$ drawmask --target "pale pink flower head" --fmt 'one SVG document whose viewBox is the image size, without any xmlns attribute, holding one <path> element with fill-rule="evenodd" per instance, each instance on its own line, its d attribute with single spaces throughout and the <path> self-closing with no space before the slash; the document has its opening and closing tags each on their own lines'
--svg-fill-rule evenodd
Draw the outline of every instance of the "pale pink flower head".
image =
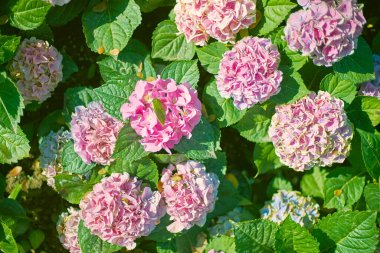
<svg viewBox="0 0 380 253">
<path fill-rule="evenodd" d="M 165 213 L 165 208 L 160 194 L 157 190 L 153 192 L 150 187 L 143 187 L 142 182 L 134 177 L 130 177 L 128 173 L 121 174 L 117 173 L 113 173 L 108 177 L 103 179 L 93 187 L 93 191 L 86 195 L 80 203 L 80 214 L 85 226 L 90 229 L 91 233 L 98 236 L 103 240 L 109 241 L 109 243 L 125 247 L 129 250 L 135 249 L 136 245 L 135 240 L 140 237 L 149 235 L 158 223 L 160 219 Z"/>
<path fill-rule="evenodd" d="M 174 10 L 176 17 L 175 19 L 179 32 L 184 34 L 187 40 L 193 42 L 197 45 L 205 45 L 210 36 L 221 42 L 234 42 L 235 36 L 240 30 L 248 28 L 255 20 L 255 16 L 256 6 L 254 1 L 250 0 L 178 0 Z"/>
<path fill-rule="evenodd" d="M 278 70 L 280 59 L 280 54 L 276 46 L 268 39 L 253 37 L 246 37 L 240 41 L 229 51 L 224 54 L 217 77 L 217 85 L 220 95 L 225 98 L 232 98 L 235 106 L 241 110 L 251 107 L 258 103 L 262 103 L 280 91 L 280 84 L 282 80 L 282 72 Z"/>
<path fill-rule="evenodd" d="M 338 2 L 334 1 L 321 1 L 317 4 L 312 4 L 307 8 L 296 12 L 290 15 L 284 30 L 286 40 L 290 49 L 294 51 L 300 51 L 303 55 L 308 56 L 313 59 L 314 64 L 318 65 L 329 66 L 347 56 L 353 54 L 356 47 L 358 39 L 366 22 L 361 8 L 356 2 L 356 0 L 342 0 Z"/>
<path fill-rule="evenodd" d="M 57 226 L 57 230 L 59 237 L 59 239 L 64 248 L 70 252 L 71 253 L 80 253 L 82 252 L 79 245 L 78 236 L 78 229 L 80 221 L 80 219 L 79 210 L 78 210 L 71 207 L 66 210 L 69 212 L 65 212 L 60 215 Z"/>
<path fill-rule="evenodd" d="M 48 41 L 39 40 L 33 37 L 29 39 L 24 39 L 19 48 L 9 67 L 10 73 L 21 93 L 24 99 L 24 103 L 28 104 L 33 101 L 41 103 L 50 97 L 52 93 L 60 81 L 62 81 L 63 75 L 62 56 L 55 47 L 49 45 Z"/>
<path fill-rule="evenodd" d="M 269 135 L 274 145 L 276 154 L 279 156 L 282 163 L 298 171 L 302 171 L 307 170 L 315 166 L 330 166 L 335 163 L 343 163 L 349 152 L 350 148 L 350 143 L 353 137 L 353 130 L 351 125 L 344 110 L 344 101 L 333 97 L 327 92 L 320 91 L 318 94 L 312 93 L 292 104 L 277 106 L 269 130 Z"/>
<path fill-rule="evenodd" d="M 305 9 L 310 7 L 310 5 L 315 4 L 319 4 L 323 2 L 327 3 L 329 5 L 333 5 L 335 2 L 335 0 L 297 0 L 298 4 L 304 8 L 305 8 Z"/>
<path fill-rule="evenodd" d="M 141 142 L 147 152 L 156 152 L 164 148 L 169 154 L 171 148 L 178 144 L 182 137 L 191 138 L 191 133 L 194 127 L 200 122 L 201 116 L 201 103 L 197 96 L 197 91 L 190 87 L 188 83 L 177 85 L 175 81 L 171 79 L 162 80 L 159 76 L 157 80 L 151 81 L 145 81 L 141 80 L 137 82 L 135 89 L 129 98 L 129 103 L 125 103 L 121 108 L 121 113 L 125 121 L 129 118 L 132 128 L 142 137 Z M 164 123 L 158 117 L 154 109 L 154 103 L 160 104 L 165 115 Z"/>
<path fill-rule="evenodd" d="M 103 165 L 109 165 L 111 161 L 111 157 L 114 150 L 118 134 L 123 125 L 123 123 L 108 114 L 100 102 L 90 102 L 87 107 L 81 106 L 77 106 L 72 116 L 71 125 L 71 131 L 74 142 L 74 149 L 76 152 L 82 159 L 85 163 L 89 164 L 93 162 Z"/>
<path fill-rule="evenodd" d="M 359 91 L 359 95 L 377 97 L 379 100 L 380 98 L 380 56 L 378 55 L 374 55 L 373 57 L 374 61 L 375 75 L 375 80 L 366 82 L 362 84 L 361 83 L 361 87 Z"/>
<path fill-rule="evenodd" d="M 53 6 L 62 6 L 70 2 L 72 0 L 42 0 L 44 1 L 51 4 Z"/>
<path fill-rule="evenodd" d="M 163 190 L 162 195 L 165 201 L 167 208 L 167 212 L 170 218 L 174 222 L 167 227 L 168 231 L 174 233 L 178 233 L 185 229 L 189 229 L 194 225 L 203 226 L 206 221 L 206 217 L 209 212 L 213 211 L 215 202 L 217 198 L 217 189 L 219 185 L 219 181 L 217 177 L 214 173 L 207 173 L 205 167 L 200 163 L 196 161 L 188 161 L 174 165 L 170 165 L 162 171 L 161 181 Z"/>
</svg>

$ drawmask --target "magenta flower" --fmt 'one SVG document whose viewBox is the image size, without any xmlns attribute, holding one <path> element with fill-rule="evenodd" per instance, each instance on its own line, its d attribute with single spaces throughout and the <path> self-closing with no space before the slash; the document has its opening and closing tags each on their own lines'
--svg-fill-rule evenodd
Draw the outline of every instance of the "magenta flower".
<svg viewBox="0 0 380 253">
<path fill-rule="evenodd" d="M 378 55 L 374 55 L 373 57 L 374 61 L 375 75 L 375 80 L 366 82 L 362 84 L 361 83 L 361 87 L 359 91 L 359 95 L 376 97 L 380 99 L 380 56 Z"/>
<path fill-rule="evenodd" d="M 53 6 L 62 6 L 70 2 L 72 0 L 42 0 L 44 1 L 51 4 Z"/>
<path fill-rule="evenodd" d="M 143 187 L 141 181 L 134 177 L 130 177 L 128 173 L 120 174 L 114 173 L 108 177 L 103 179 L 93 187 L 93 191 L 86 195 L 80 203 L 80 213 L 86 227 L 90 229 L 91 233 L 100 237 L 101 239 L 113 244 L 125 247 L 130 251 L 136 247 L 135 239 L 149 235 L 158 223 L 160 219 L 165 213 L 165 208 L 159 192 L 153 191 L 148 187 Z"/>
<path fill-rule="evenodd" d="M 78 229 L 80 221 L 80 216 L 78 210 L 75 209 L 71 207 L 66 210 L 69 212 L 62 213 L 59 218 L 57 226 L 57 230 L 59 237 L 60 242 L 62 243 L 63 247 L 71 253 L 80 253 L 82 252 L 79 245 L 78 238 Z"/>
<path fill-rule="evenodd" d="M 24 99 L 24 103 L 28 104 L 33 101 L 41 103 L 50 97 L 52 93 L 62 79 L 63 75 L 62 70 L 62 56 L 55 47 L 49 45 L 48 41 L 39 40 L 33 37 L 29 39 L 24 39 L 19 48 L 9 67 L 10 73 L 21 93 Z"/>
<path fill-rule="evenodd" d="M 270 39 L 266 39 L 255 37 L 246 37 L 237 43 L 232 50 L 226 52 L 220 64 L 220 69 L 217 78 L 217 86 L 221 96 L 225 98 L 232 98 L 235 106 L 241 110 L 248 108 L 258 103 L 262 103 L 280 91 L 280 84 L 282 80 L 282 72 L 277 69 L 280 61 L 280 54 L 276 46 L 271 43 Z"/>
<path fill-rule="evenodd" d="M 353 54 L 356 47 L 358 38 L 362 31 L 363 27 L 366 22 L 361 9 L 355 0 L 342 0 L 337 4 L 333 1 L 310 1 L 313 2 L 321 2 L 317 4 L 312 4 L 307 8 L 296 12 L 290 15 L 284 31 L 286 40 L 290 49 L 294 51 L 300 51 L 303 55 L 311 57 L 316 65 L 330 66 L 334 63 L 349 55 Z M 307 7 L 307 1 L 301 1 L 306 3 Z"/>
<path fill-rule="evenodd" d="M 77 106 L 72 116 L 71 125 L 71 131 L 74 142 L 74 149 L 76 152 L 82 159 L 85 163 L 89 164 L 93 162 L 103 165 L 108 165 L 111 161 L 111 157 L 114 150 L 118 134 L 123 125 L 122 122 L 114 118 L 107 113 L 100 102 L 90 102 L 87 107 L 81 106 Z"/>
<path fill-rule="evenodd" d="M 125 103 L 121 108 L 121 112 L 124 120 L 130 119 L 131 126 L 142 138 L 141 142 L 147 152 L 156 152 L 164 148 L 169 154 L 172 148 L 184 137 L 191 138 L 191 133 L 194 127 L 200 122 L 201 114 L 201 103 L 197 96 L 197 92 L 187 83 L 177 85 L 175 81 L 171 79 L 164 80 L 159 77 L 157 80 L 149 82 L 140 80 L 137 83 L 134 91 L 129 98 L 129 103 Z M 153 102 L 160 104 L 165 115 L 164 122 L 157 117 L 154 108 Z"/>
<path fill-rule="evenodd" d="M 180 232 L 185 229 L 189 229 L 194 225 L 203 226 L 206 221 L 207 213 L 213 211 L 215 202 L 217 198 L 217 189 L 219 185 L 219 181 L 216 175 L 212 173 L 207 173 L 205 168 L 201 163 L 194 161 L 189 161 L 175 165 L 170 165 L 162 171 L 162 176 L 161 181 L 163 190 L 162 195 L 167 206 L 167 213 L 174 222 L 166 228 L 173 233 Z"/>
<path fill-rule="evenodd" d="M 344 110 L 344 103 L 342 100 L 332 97 L 329 93 L 320 91 L 318 94 L 312 93 L 306 96 L 293 104 L 277 106 L 269 130 L 269 135 L 274 145 L 276 154 L 280 157 L 282 163 L 298 171 L 303 171 L 315 166 L 330 166 L 334 163 L 343 163 L 350 150 L 350 143 L 353 137 L 353 130 L 351 125 Z"/>
<path fill-rule="evenodd" d="M 234 42 L 235 36 L 240 30 L 248 28 L 255 20 L 255 16 L 256 6 L 254 1 L 248 0 L 177 0 L 177 3 L 174 9 L 176 15 L 175 19 L 179 32 L 184 34 L 187 40 L 193 42 L 197 45 L 205 45 L 210 36 L 222 42 Z"/>
</svg>

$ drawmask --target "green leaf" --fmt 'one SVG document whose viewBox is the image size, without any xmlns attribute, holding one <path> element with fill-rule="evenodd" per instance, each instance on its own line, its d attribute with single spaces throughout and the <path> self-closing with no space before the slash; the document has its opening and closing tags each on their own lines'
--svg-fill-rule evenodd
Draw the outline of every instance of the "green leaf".
<svg viewBox="0 0 380 253">
<path fill-rule="evenodd" d="M 168 164 L 175 164 L 183 162 L 188 160 L 188 159 L 185 155 L 181 154 L 156 154 L 152 153 L 152 159 L 156 161 L 157 163 Z"/>
<path fill-rule="evenodd" d="M 321 219 L 312 233 L 317 239 L 320 244 L 320 252 L 330 252 L 353 253 L 374 253 L 377 243 L 378 232 L 376 226 L 376 212 L 368 211 L 358 212 L 360 211 L 350 211 L 348 212 L 337 212 L 331 215 L 329 215 Z"/>
<path fill-rule="evenodd" d="M 192 133 L 192 137 L 189 139 L 183 137 L 182 140 L 173 148 L 177 151 L 186 155 L 189 159 L 202 160 L 212 158 L 216 158 L 216 154 L 215 151 L 219 149 L 219 140 L 220 134 L 218 130 L 206 120 L 203 117 L 198 124 L 193 130 Z"/>
<path fill-rule="evenodd" d="M 221 61 L 225 52 L 229 50 L 227 46 L 224 44 L 220 42 L 213 42 L 203 47 L 197 48 L 196 49 L 197 55 L 200 61 L 202 66 L 204 67 L 206 71 L 212 74 L 218 74 L 219 70 L 220 61 Z"/>
<path fill-rule="evenodd" d="M 292 191 L 293 189 L 291 182 L 287 180 L 280 176 L 278 176 L 274 178 L 269 182 L 266 193 L 268 197 L 272 197 L 272 195 L 276 193 L 280 190 L 283 190 Z"/>
<path fill-rule="evenodd" d="M 296 7 L 298 5 L 288 0 L 269 0 L 264 3 L 264 11 L 263 20 L 261 21 L 263 24 L 259 31 L 259 35 L 265 35 L 271 32 L 279 26 L 287 17 L 290 13 L 292 9 Z"/>
<path fill-rule="evenodd" d="M 152 187 L 157 187 L 159 174 L 158 171 L 157 166 L 153 161 L 148 158 L 145 157 L 137 161 L 131 162 L 130 161 L 126 159 L 122 159 L 119 161 L 117 161 L 109 167 L 109 172 L 112 173 L 123 173 L 127 172 L 128 173 L 132 176 L 134 176 L 141 180 L 143 180 L 147 182 L 149 182 Z"/>
<path fill-rule="evenodd" d="M 195 90 L 197 87 L 200 76 L 199 70 L 197 65 L 198 61 L 199 60 L 192 60 L 190 61 L 177 61 L 173 62 L 164 68 L 161 74 L 161 78 L 165 79 L 169 78 L 173 79 L 179 84 L 181 84 L 185 82 L 189 83 Z"/>
<path fill-rule="evenodd" d="M 220 178 L 223 178 L 227 171 L 227 157 L 226 153 L 220 151 L 216 151 L 216 158 L 210 158 L 202 161 L 202 162 L 205 166 L 207 170 L 208 171 L 213 173 L 217 175 L 219 179 Z"/>
<path fill-rule="evenodd" d="M 108 113 L 112 116 L 118 119 L 122 120 L 122 116 L 120 110 L 121 106 L 128 101 L 129 97 L 132 92 L 132 88 L 134 88 L 135 87 L 127 86 L 123 86 L 125 87 L 112 83 L 107 83 L 93 90 L 98 98 L 102 103 L 107 112 Z"/>
<path fill-rule="evenodd" d="M 303 195 L 305 195 L 319 198 L 324 199 L 324 191 L 325 193 L 324 187 L 326 179 L 327 174 L 326 170 L 320 169 L 319 167 L 315 167 L 314 166 L 312 174 L 307 174 L 303 176 L 300 184 Z"/>
<path fill-rule="evenodd" d="M 364 195 L 367 207 L 367 209 L 376 211 L 380 211 L 380 187 L 378 183 L 373 183 L 366 185 L 366 186 L 364 190 Z"/>
<path fill-rule="evenodd" d="M 164 126 L 166 119 L 165 107 L 164 106 L 160 100 L 155 98 L 152 102 L 153 104 L 153 109 L 155 114 L 162 126 Z"/>
<path fill-rule="evenodd" d="M 29 234 L 28 238 L 30 242 L 33 249 L 37 249 L 42 243 L 45 239 L 45 235 L 43 231 L 38 229 L 36 230 L 32 230 Z"/>
<path fill-rule="evenodd" d="M 324 187 L 325 189 L 325 193 L 324 206 L 327 208 L 335 208 L 339 210 L 350 208 L 359 200 L 362 194 L 365 183 L 365 176 L 361 176 L 361 171 L 356 170 L 349 168 L 339 168 L 331 172 L 327 175 Z"/>
<path fill-rule="evenodd" d="M 230 181 L 226 179 L 221 179 L 220 184 L 218 188 L 218 200 L 216 201 L 214 211 L 207 216 L 210 218 L 212 218 L 220 216 L 225 215 L 230 211 L 237 207 L 239 204 L 240 199 L 241 199 L 238 191 Z"/>
<path fill-rule="evenodd" d="M 154 10 L 159 7 L 170 6 L 174 6 L 175 4 L 175 0 L 136 0 L 136 2 L 140 7 L 143 13 L 144 12 L 150 12 Z"/>
<path fill-rule="evenodd" d="M 10 60 L 14 55 L 20 43 L 20 41 L 21 37 L 13 35 L 7 36 L 9 35 L 1 35 L 0 33 L 0 64 L 2 64 Z"/>
<path fill-rule="evenodd" d="M 75 112 L 75 107 L 80 105 L 85 106 L 89 103 L 93 101 L 97 101 L 98 99 L 97 95 L 91 88 L 85 87 L 76 87 L 68 89 L 67 89 L 64 94 L 64 116 L 67 122 L 70 122 L 72 113 Z"/>
<path fill-rule="evenodd" d="M 175 22 L 170 20 L 165 20 L 158 24 L 158 25 L 153 33 L 152 42 L 152 58 L 159 58 L 166 61 L 191 60 L 195 53 L 195 47 L 192 42 L 188 43 L 184 35 L 177 35 L 179 31 L 177 29 Z"/>
<path fill-rule="evenodd" d="M 222 251 L 225 253 L 235 253 L 235 241 L 233 237 L 232 237 L 224 235 L 220 236 L 211 238 L 210 242 L 208 243 L 206 248 L 204 252 L 208 252 L 210 250 Z"/>
<path fill-rule="evenodd" d="M 256 166 L 258 170 L 256 176 L 270 172 L 282 167 L 283 166 L 278 156 L 276 155 L 274 147 L 272 143 L 268 142 L 269 143 L 256 143 L 254 148 L 253 159 Z"/>
<path fill-rule="evenodd" d="M 336 75 L 332 74 L 328 74 L 328 75 L 324 77 L 322 81 L 320 86 L 321 90 L 327 91 L 329 93 L 333 96 L 341 99 L 347 103 L 351 103 L 354 99 L 357 93 L 355 84 L 348 79 L 349 80 L 342 80 Z"/>
<path fill-rule="evenodd" d="M 6 253 L 18 253 L 17 245 L 15 240 L 13 237 L 11 229 L 5 224 L 3 223 L 1 223 L 0 230 L 0 251 Z"/>
<path fill-rule="evenodd" d="M 275 112 L 275 108 L 273 103 L 268 103 L 261 105 L 256 105 L 247 111 L 244 117 L 234 126 L 239 132 L 241 136 L 252 142 L 260 142 L 258 143 L 266 142 L 270 142 L 270 137 L 269 139 L 268 133 L 269 127 L 271 123 L 271 119 Z"/>
<path fill-rule="evenodd" d="M 346 111 L 348 116 L 350 120 L 354 124 L 356 128 L 367 130 L 371 129 L 371 126 L 375 126 L 380 124 L 380 100 L 375 97 L 357 96 L 353 101 Z"/>
<path fill-rule="evenodd" d="M 51 7 L 49 3 L 39 0 L 18 0 L 16 4 L 11 8 L 10 24 L 13 26 L 22 30 L 32 30 L 38 27 L 43 23 L 48 12 Z"/>
<path fill-rule="evenodd" d="M 1 72 L 0 75 L 0 125 L 3 127 L 16 132 L 17 128 L 17 124 L 20 122 L 20 118 L 23 113 L 22 111 L 24 107 L 23 99 L 18 89 L 10 78 L 8 78 L 5 72 Z"/>
<path fill-rule="evenodd" d="M 7 199 L 2 199 L 0 202 L 0 222 L 1 222 L 8 226 L 12 231 L 15 237 L 23 234 L 26 232 L 30 225 L 28 217 L 27 217 L 25 209 L 15 200 L 14 199 L 6 198 Z"/>
<path fill-rule="evenodd" d="M 235 107 L 231 98 L 227 99 L 221 97 L 217 87 L 216 81 L 214 79 L 205 87 L 203 95 L 203 101 L 206 107 L 209 116 L 214 115 L 217 117 L 218 124 L 220 128 L 229 126 L 239 121 L 246 114 L 247 110 L 240 110 Z"/>
<path fill-rule="evenodd" d="M 134 86 L 138 79 L 134 70 L 134 68 L 132 64 L 128 62 L 124 62 L 118 59 L 116 59 L 112 57 L 107 57 L 102 60 L 98 62 L 97 62 L 99 66 L 101 76 L 105 82 L 112 80 L 114 81 L 121 86 L 130 84 L 129 85 Z"/>
<path fill-rule="evenodd" d="M 88 3 L 88 0 L 82 0 L 80 1 L 71 1 L 68 3 L 62 6 L 54 6 L 54 8 L 51 8 L 47 16 L 47 22 L 52 26 L 61 26 L 66 24 L 72 20 L 76 17 L 84 10 Z"/>
<path fill-rule="evenodd" d="M 58 175 L 54 177 L 55 181 L 55 186 L 58 193 L 66 200 L 70 203 L 73 204 L 79 204 L 83 196 L 88 192 L 92 190 L 93 186 L 93 184 L 88 182 L 83 181 L 79 175 L 58 174 L 60 175 Z"/>
<path fill-rule="evenodd" d="M 64 53 L 62 54 L 63 56 L 62 62 L 63 68 L 63 77 L 62 82 L 64 82 L 70 78 L 70 76 L 77 72 L 78 72 L 78 67 L 74 61 L 68 54 Z"/>
<path fill-rule="evenodd" d="M 82 17 L 83 28 L 87 44 L 92 51 L 109 55 L 116 55 L 125 48 L 134 31 L 141 24 L 141 14 L 139 6 L 132 0 L 127 0 L 123 1 L 119 0 L 110 0 L 106 1 L 92 0 Z"/>
<path fill-rule="evenodd" d="M 71 140 L 64 145 L 62 153 L 62 163 L 63 171 L 66 172 L 78 174 L 83 174 L 89 171 L 97 165 L 94 163 L 89 164 L 85 163 L 79 155 L 75 152 L 74 148 L 74 144 Z"/>
<path fill-rule="evenodd" d="M 100 239 L 98 236 L 91 234 L 91 233 L 89 229 L 85 227 L 83 221 L 80 221 L 78 229 L 78 241 L 81 249 L 83 253 L 94 253 L 92 252 L 101 253 L 110 253 L 115 252 L 121 249 L 122 247 L 115 245 L 109 243 Z"/>
<path fill-rule="evenodd" d="M 261 219 L 257 219 L 257 220 L 241 222 L 234 224 L 234 230 L 236 249 L 237 252 L 254 253 L 261 252 L 259 253 L 274 252 L 273 248 L 275 241 L 275 235 L 278 229 L 276 224 L 270 221 Z"/>
<path fill-rule="evenodd" d="M 0 163 L 6 163 L 8 164 L 16 162 L 21 159 L 29 156 L 30 147 L 29 142 L 25 135 L 19 127 L 17 128 L 16 132 L 0 126 Z"/>
<path fill-rule="evenodd" d="M 361 37 L 359 37 L 357 49 L 356 47 L 354 54 L 343 58 L 343 59 L 333 65 L 334 71 L 340 80 L 349 80 L 355 84 L 359 84 L 365 82 L 369 80 L 375 80 L 374 69 L 374 65 L 372 56 L 372 52 L 369 46 L 365 40 Z"/>
<path fill-rule="evenodd" d="M 361 150 L 364 163 L 365 166 L 368 172 L 373 178 L 378 179 L 380 176 L 380 136 L 375 134 L 370 133 L 357 129 L 357 131 L 359 134 L 361 138 Z"/>
<path fill-rule="evenodd" d="M 307 229 L 294 222 L 289 216 L 282 224 L 277 232 L 275 236 L 276 242 L 275 240 L 275 245 L 276 253 L 319 253 L 319 244 L 313 236 L 309 232 Z"/>
<path fill-rule="evenodd" d="M 148 152 L 145 151 L 143 146 L 139 143 L 140 138 L 128 123 L 119 131 L 118 138 L 116 142 L 114 152 L 112 156 L 115 160 L 115 162 L 121 162 L 124 160 L 128 162 L 132 162 L 137 161 L 144 157 L 148 156 Z"/>
<path fill-rule="evenodd" d="M 293 102 L 309 94 L 310 92 L 305 85 L 300 74 L 294 70 L 293 70 L 287 66 L 280 66 L 280 69 L 283 73 L 283 79 L 281 83 L 281 89 L 279 93 L 271 98 L 270 100 L 278 104 L 282 104 L 289 103 Z"/>
</svg>

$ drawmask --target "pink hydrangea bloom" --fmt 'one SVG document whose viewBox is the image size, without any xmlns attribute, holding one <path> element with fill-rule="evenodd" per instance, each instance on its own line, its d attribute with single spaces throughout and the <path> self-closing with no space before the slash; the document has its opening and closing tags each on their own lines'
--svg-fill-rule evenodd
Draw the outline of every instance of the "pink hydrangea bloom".
<svg viewBox="0 0 380 253">
<path fill-rule="evenodd" d="M 280 54 L 276 46 L 271 43 L 270 39 L 266 39 L 255 37 L 246 37 L 237 43 L 232 50 L 226 52 L 220 64 L 220 69 L 217 78 L 217 86 L 221 96 L 225 98 L 232 98 L 235 106 L 241 110 L 245 109 L 254 105 L 265 101 L 280 91 L 280 84 L 282 80 L 282 72 L 277 69 L 280 61 Z"/>
<path fill-rule="evenodd" d="M 331 4 L 323 0 L 318 4 L 312 4 L 307 8 L 296 12 L 290 15 L 284 31 L 286 40 L 290 49 L 294 51 L 300 51 L 304 55 L 311 57 L 316 65 L 330 66 L 334 63 L 349 55 L 353 54 L 356 47 L 358 38 L 361 33 L 366 20 L 360 7 L 355 0 L 342 0 L 337 3 L 333 0 Z"/>
<path fill-rule="evenodd" d="M 210 36 L 222 42 L 234 42 L 235 36 L 240 30 L 248 28 L 255 20 L 255 14 L 256 6 L 254 1 L 248 0 L 177 0 L 177 5 L 173 8 L 176 15 L 175 19 L 179 33 L 183 33 L 188 41 L 192 41 L 197 45 L 205 45 Z"/>
<path fill-rule="evenodd" d="M 169 154 L 172 148 L 184 137 L 191 138 L 191 133 L 194 127 L 200 122 L 201 114 L 201 103 L 197 96 L 196 90 L 192 89 L 188 83 L 177 85 L 175 81 L 171 79 L 162 80 L 159 76 L 158 79 L 150 82 L 141 80 L 137 82 L 135 90 L 129 98 L 129 103 L 125 103 L 121 108 L 122 115 L 125 120 L 129 119 L 132 127 L 142 138 L 141 142 L 147 152 L 156 152 L 164 148 Z M 155 113 L 153 103 L 154 101 L 159 102 L 163 107 L 165 111 L 165 121 L 163 125 Z"/>
<path fill-rule="evenodd" d="M 57 230 L 59 237 L 59 239 L 65 249 L 66 249 L 71 253 L 80 253 L 82 252 L 79 245 L 78 238 L 78 229 L 80 221 L 80 218 L 79 211 L 71 207 L 67 209 L 68 212 L 66 212 L 61 214 L 57 225 Z"/>
<path fill-rule="evenodd" d="M 136 247 L 135 240 L 140 237 L 149 235 L 161 218 L 165 213 L 165 208 L 160 194 L 157 190 L 153 192 L 149 187 L 143 187 L 141 181 L 134 177 L 130 177 L 128 173 L 121 174 L 114 173 L 109 177 L 105 178 L 99 183 L 94 186 L 93 191 L 86 195 L 80 203 L 80 213 L 86 227 L 90 229 L 91 233 L 113 244 L 125 247 L 130 250 Z"/>
<path fill-rule="evenodd" d="M 71 125 L 71 131 L 74 142 L 74 149 L 86 164 L 93 162 L 104 165 L 110 164 L 112 154 L 114 150 L 118 134 L 123 125 L 122 122 L 114 118 L 107 113 L 100 102 L 90 102 L 87 107 L 81 106 L 77 106 L 72 116 Z"/>
<path fill-rule="evenodd" d="M 334 1 L 336 0 L 297 0 L 298 4 L 304 8 L 308 8 L 311 6 L 309 5 L 315 4 L 319 4 L 323 2 L 324 2 L 330 5 L 334 4 Z"/>
<path fill-rule="evenodd" d="M 207 213 L 211 212 L 214 208 L 214 205 L 217 198 L 217 190 L 219 183 L 217 176 L 212 173 L 207 173 L 205 168 L 201 163 L 194 161 L 188 161 L 174 165 L 170 165 L 162 171 L 162 176 L 161 181 L 163 190 L 162 194 L 167 206 L 167 213 L 174 222 L 166 228 L 173 233 L 178 233 L 185 229 L 189 229 L 194 225 L 203 226 L 206 220 Z"/>
<path fill-rule="evenodd" d="M 48 3 L 49 3 L 53 6 L 62 6 L 70 2 L 72 0 L 43 0 Z"/>
<path fill-rule="evenodd" d="M 63 75 L 62 70 L 62 56 L 55 47 L 50 46 L 48 42 L 31 37 L 30 39 L 24 39 L 10 65 L 10 73 L 21 93 L 24 99 L 24 103 L 27 104 L 33 101 L 41 103 L 51 96 L 52 93 L 62 79 Z"/>
<path fill-rule="evenodd" d="M 374 60 L 375 76 L 375 80 L 363 83 L 360 88 L 359 93 L 361 95 L 367 96 L 371 96 L 376 97 L 380 99 L 380 56 L 378 55 L 374 55 Z"/>
<path fill-rule="evenodd" d="M 269 135 L 274 145 L 276 154 L 280 157 L 282 163 L 298 171 L 302 171 L 307 170 L 314 166 L 330 166 L 334 163 L 343 163 L 350 150 L 350 145 L 353 135 L 353 130 L 351 125 L 344 110 L 344 103 L 342 100 L 332 97 L 329 93 L 320 91 L 318 94 L 312 93 L 306 96 L 293 104 L 277 106 L 269 130 Z"/>
</svg>

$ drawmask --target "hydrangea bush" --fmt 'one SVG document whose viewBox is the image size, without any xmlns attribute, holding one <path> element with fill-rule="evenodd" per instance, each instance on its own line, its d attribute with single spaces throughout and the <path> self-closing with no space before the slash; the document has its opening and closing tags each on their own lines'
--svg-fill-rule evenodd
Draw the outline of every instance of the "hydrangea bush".
<svg viewBox="0 0 380 253">
<path fill-rule="evenodd" d="M 3 0 L 0 9 L 0 187 L 0 252 L 83 253 L 141 252 L 148 253 L 290 253 L 315 253 L 319 252 L 362 253 L 380 252 L 379 231 L 380 189 L 380 4 L 370 0 L 47 0 Z"/>
</svg>

